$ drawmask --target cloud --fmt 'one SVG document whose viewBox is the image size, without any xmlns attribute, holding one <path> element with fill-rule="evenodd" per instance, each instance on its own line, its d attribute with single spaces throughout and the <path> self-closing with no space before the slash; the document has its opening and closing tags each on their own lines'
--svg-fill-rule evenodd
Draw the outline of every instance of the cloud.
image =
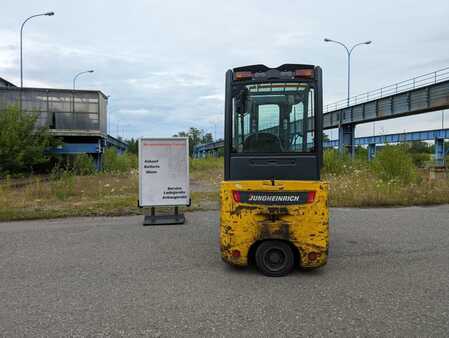
<svg viewBox="0 0 449 338">
<path fill-rule="evenodd" d="M 133 86 L 138 90 L 146 89 L 155 90 L 162 90 L 171 88 L 182 87 L 204 87 L 209 85 L 208 81 L 207 76 L 198 74 L 192 72 L 172 71 L 160 71 L 156 72 L 151 72 L 147 73 L 144 77 L 140 78 L 133 78 L 126 80 L 127 83 Z"/>
<path fill-rule="evenodd" d="M 0 46 L 0 72 L 3 73 L 7 72 L 10 73 L 14 70 L 16 69 L 15 52 L 16 51 L 11 48 L 7 46 Z"/>
<path fill-rule="evenodd" d="M 372 39 L 374 43 L 368 47 L 357 49 L 352 58 L 352 93 L 360 93 L 443 67 L 448 62 L 449 48 L 447 41 L 446 15 L 449 11 L 449 2 L 442 0 L 433 0 L 422 4 L 399 1 L 380 0 L 367 6 L 356 0 L 323 3 L 281 0 L 276 3 L 266 0 L 192 1 L 130 1 L 124 8 L 121 2 L 80 0 L 76 2 L 43 0 L 27 4 L 27 13 L 39 13 L 43 7 L 56 11 L 56 16 L 49 18 L 40 18 L 27 23 L 24 39 L 24 66 L 25 84 L 31 86 L 71 88 L 74 73 L 88 69 L 95 69 L 95 73 L 84 75 L 77 80 L 77 87 L 85 89 L 98 89 L 111 96 L 109 103 L 110 118 L 113 134 L 126 126 L 126 135 L 166 136 L 193 126 L 211 130 L 217 125 L 219 137 L 223 133 L 221 123 L 223 112 L 224 88 L 224 75 L 227 69 L 237 66 L 262 63 L 272 67 L 286 63 L 306 63 L 322 65 L 324 74 L 324 98 L 326 104 L 346 97 L 346 56 L 341 47 L 323 43 L 322 39 L 327 36 L 350 43 Z M 24 18 L 23 3 L 12 0 L 4 0 L 2 4 L 3 17 L 0 23 L 0 76 L 17 83 L 19 71 L 18 63 L 19 27 Z M 408 129 L 420 123 L 413 119 L 403 120 Z"/>
<path fill-rule="evenodd" d="M 296 47 L 305 45 L 306 41 L 308 35 L 305 33 L 289 32 L 285 32 L 281 34 L 280 34 L 275 37 L 274 45 L 278 47 Z"/>
<path fill-rule="evenodd" d="M 208 100 L 215 101 L 224 102 L 225 99 L 224 94 L 211 94 L 209 95 L 201 96 L 197 99 L 202 100 Z"/>
</svg>

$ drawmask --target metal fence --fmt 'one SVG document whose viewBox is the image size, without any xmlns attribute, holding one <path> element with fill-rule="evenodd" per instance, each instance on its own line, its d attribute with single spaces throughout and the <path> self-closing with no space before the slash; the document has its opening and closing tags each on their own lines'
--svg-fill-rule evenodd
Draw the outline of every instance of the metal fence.
<svg viewBox="0 0 449 338">
<path fill-rule="evenodd" d="M 81 130 L 98 131 L 106 133 L 107 129 L 107 98 L 100 91 L 88 91 L 34 88 L 0 88 L 0 110 L 4 110 L 11 106 L 16 106 L 26 112 L 38 114 L 37 126 L 47 126 L 51 129 L 62 130 Z"/>
<path fill-rule="evenodd" d="M 449 80 L 449 67 L 432 72 L 403 81 L 377 89 L 354 96 L 349 98 L 349 104 L 347 99 L 343 99 L 333 103 L 324 106 L 324 113 L 333 111 L 355 105 L 368 102 L 374 100 L 400 93 L 438 83 L 444 81 Z"/>
</svg>

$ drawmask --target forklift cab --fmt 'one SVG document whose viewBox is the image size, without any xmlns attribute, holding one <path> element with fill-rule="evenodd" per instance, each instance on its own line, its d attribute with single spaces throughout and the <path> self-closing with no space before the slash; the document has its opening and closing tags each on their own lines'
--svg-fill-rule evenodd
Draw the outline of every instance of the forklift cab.
<svg viewBox="0 0 449 338">
<path fill-rule="evenodd" d="M 317 267 L 325 264 L 327 257 L 328 238 L 327 183 L 320 181 L 320 169 L 322 161 L 322 81 L 321 68 L 310 65 L 286 64 L 276 68 L 269 68 L 263 65 L 257 65 L 235 68 L 226 72 L 225 113 L 225 140 L 224 144 L 225 166 L 224 180 L 221 185 L 221 250 L 223 260 L 234 265 L 246 265 L 253 260 L 261 272 L 270 276 L 281 276 L 290 272 L 295 265 L 306 267 Z"/>
</svg>

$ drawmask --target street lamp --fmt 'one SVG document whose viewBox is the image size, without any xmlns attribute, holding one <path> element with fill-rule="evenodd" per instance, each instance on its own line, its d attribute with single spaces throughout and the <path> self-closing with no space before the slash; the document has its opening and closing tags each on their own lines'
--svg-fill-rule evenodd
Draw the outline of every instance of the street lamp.
<svg viewBox="0 0 449 338">
<path fill-rule="evenodd" d="M 20 87 L 23 88 L 23 47 L 22 49 L 23 41 L 23 29 L 26 22 L 35 17 L 42 16 L 52 16 L 56 13 L 52 12 L 48 12 L 44 13 L 33 15 L 29 17 L 22 23 L 20 31 Z"/>
<path fill-rule="evenodd" d="M 347 53 L 348 59 L 348 66 L 347 87 L 347 106 L 349 106 L 350 96 L 350 78 L 351 56 L 352 52 L 357 46 L 364 45 L 368 45 L 372 43 L 372 41 L 369 41 L 358 43 L 349 48 L 343 43 L 338 41 L 326 38 L 325 37 L 324 42 L 332 42 L 340 45 L 344 47 Z"/>
<path fill-rule="evenodd" d="M 88 73 L 92 73 L 95 71 L 93 70 L 86 70 L 88 71 L 83 71 L 76 74 L 73 79 L 73 90 L 75 90 L 75 86 L 76 80 L 80 75 Z"/>
<path fill-rule="evenodd" d="M 444 122 L 445 114 L 445 110 L 442 110 L 442 129 L 444 129 Z"/>
</svg>

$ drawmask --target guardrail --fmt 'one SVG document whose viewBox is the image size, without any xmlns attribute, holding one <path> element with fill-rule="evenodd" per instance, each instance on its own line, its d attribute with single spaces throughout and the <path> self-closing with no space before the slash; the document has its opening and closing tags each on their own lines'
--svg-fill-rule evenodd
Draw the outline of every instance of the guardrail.
<svg viewBox="0 0 449 338">
<path fill-rule="evenodd" d="M 442 69 L 393 84 L 363 93 L 349 98 L 349 103 L 347 99 L 343 99 L 326 105 L 324 107 L 324 113 L 326 113 L 359 104 L 404 92 L 449 80 L 449 67 L 447 67 Z"/>
</svg>

